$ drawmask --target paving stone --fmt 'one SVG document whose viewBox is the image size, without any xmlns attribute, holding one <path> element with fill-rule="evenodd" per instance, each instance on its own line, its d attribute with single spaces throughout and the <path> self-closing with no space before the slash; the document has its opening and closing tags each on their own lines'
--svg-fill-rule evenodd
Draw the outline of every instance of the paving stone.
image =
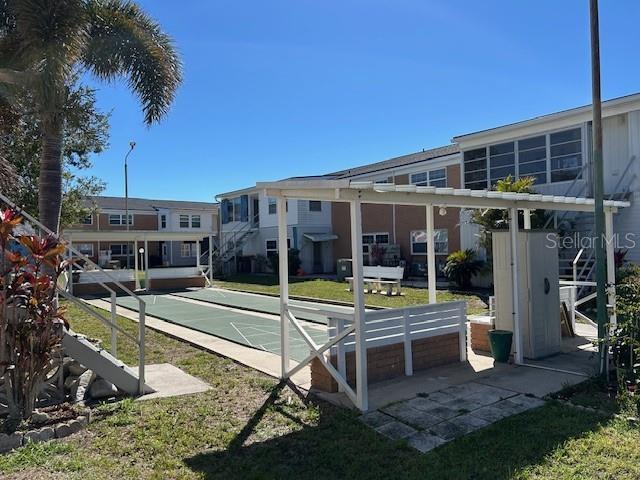
<svg viewBox="0 0 640 480">
<path fill-rule="evenodd" d="M 440 437 L 439 437 L 428 432 L 420 432 L 413 435 L 407 439 L 408 445 L 416 449 L 422 453 L 425 453 L 432 450 L 437 447 L 447 442 Z"/>
<path fill-rule="evenodd" d="M 481 403 L 484 405 L 489 405 L 505 399 L 513 397 L 519 393 L 508 390 L 490 386 L 484 386 L 484 388 L 466 397 L 467 399 Z"/>
<path fill-rule="evenodd" d="M 396 421 L 394 421 L 383 425 L 380 427 L 376 428 L 376 431 L 382 434 L 391 439 L 396 440 L 406 438 L 418 432 L 411 427 L 403 423 Z"/>
<path fill-rule="evenodd" d="M 428 399 L 442 404 L 454 400 L 456 397 L 441 390 L 442 391 L 438 391 L 431 393 L 427 395 L 429 396 L 423 397 Z"/>
<path fill-rule="evenodd" d="M 392 405 L 393 408 L 385 409 L 384 412 L 403 422 L 411 425 L 420 429 L 425 429 L 441 421 L 441 419 L 429 413 L 408 406 L 407 401 Z"/>
<path fill-rule="evenodd" d="M 466 429 L 462 425 L 453 423 L 450 421 L 445 421 L 435 425 L 429 429 L 429 433 L 437 436 L 447 441 L 452 440 L 461 436 L 467 433 Z"/>
<path fill-rule="evenodd" d="M 474 416 L 471 414 L 466 414 L 450 420 L 451 424 L 458 425 L 465 431 L 465 434 L 477 430 L 486 426 L 492 423 L 484 419 Z"/>
<path fill-rule="evenodd" d="M 513 403 L 517 406 L 518 413 L 531 409 L 539 407 L 545 404 L 545 402 L 538 398 L 525 395 L 522 394 L 515 397 L 510 398 L 509 401 Z"/>
<path fill-rule="evenodd" d="M 489 422 L 495 422 L 514 414 L 505 408 L 501 408 L 498 404 L 493 404 L 479 409 L 472 412 L 471 413 L 473 416 L 481 418 Z"/>
<path fill-rule="evenodd" d="M 437 407 L 441 406 L 441 404 L 435 401 L 428 398 L 422 397 L 417 397 L 405 402 L 409 406 L 416 409 L 423 411 L 429 411 Z"/>
<path fill-rule="evenodd" d="M 388 415 L 376 410 L 377 411 L 370 412 L 361 416 L 360 420 L 367 425 L 374 429 L 391 422 L 395 420 Z"/>
<path fill-rule="evenodd" d="M 444 402 L 443 405 L 453 410 L 461 411 L 463 413 L 472 411 L 481 408 L 486 405 L 479 402 L 475 401 L 465 398 L 455 398 L 448 402 Z"/>
<path fill-rule="evenodd" d="M 428 413 L 444 420 L 447 420 L 462 414 L 461 413 L 460 410 L 451 408 L 443 405 L 439 405 L 434 408 L 427 411 Z"/>
</svg>

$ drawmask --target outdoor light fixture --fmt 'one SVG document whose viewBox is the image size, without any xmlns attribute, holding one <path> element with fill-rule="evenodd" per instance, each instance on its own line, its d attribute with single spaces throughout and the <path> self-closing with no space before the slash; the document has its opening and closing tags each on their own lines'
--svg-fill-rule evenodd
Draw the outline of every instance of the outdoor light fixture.
<svg viewBox="0 0 640 480">
<path fill-rule="evenodd" d="M 445 216 L 447 214 L 447 210 L 446 207 L 442 206 L 439 210 L 439 215 L 441 216 Z"/>
<path fill-rule="evenodd" d="M 144 252 L 144 248 L 139 248 L 138 252 L 141 254 L 145 253 Z"/>
</svg>

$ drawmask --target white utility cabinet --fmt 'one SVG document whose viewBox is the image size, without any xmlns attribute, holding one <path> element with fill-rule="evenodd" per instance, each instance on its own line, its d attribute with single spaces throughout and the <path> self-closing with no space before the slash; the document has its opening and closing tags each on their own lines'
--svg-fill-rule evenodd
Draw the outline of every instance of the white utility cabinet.
<svg viewBox="0 0 640 480">
<path fill-rule="evenodd" d="M 561 335 L 559 285 L 559 265 L 556 232 L 526 230 L 518 232 L 518 257 L 520 304 L 520 323 L 522 327 L 524 357 L 535 359 L 561 352 Z M 511 260 L 511 234 L 507 231 L 492 231 L 493 267 L 496 315 L 495 328 L 514 331 L 513 318 L 513 288 Z M 514 335 L 512 351 L 517 343 Z"/>
</svg>

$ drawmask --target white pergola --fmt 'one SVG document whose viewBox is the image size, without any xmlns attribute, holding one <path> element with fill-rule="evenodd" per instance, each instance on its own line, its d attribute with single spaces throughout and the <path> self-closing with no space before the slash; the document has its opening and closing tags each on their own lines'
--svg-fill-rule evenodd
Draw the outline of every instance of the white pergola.
<svg viewBox="0 0 640 480">
<path fill-rule="evenodd" d="M 208 232 L 167 232 L 152 230 L 106 231 L 84 230 L 65 230 L 64 234 L 71 248 L 74 243 L 92 242 L 100 244 L 100 242 L 122 242 L 133 243 L 134 247 L 134 270 L 138 271 L 139 267 L 138 250 L 138 244 L 144 244 L 144 257 L 145 285 L 149 285 L 149 253 L 148 242 L 154 241 L 163 242 L 181 241 L 182 242 L 195 242 L 196 246 L 196 268 L 200 268 L 201 247 L 200 242 L 205 238 L 209 238 L 209 246 L 210 252 L 213 245 L 213 239 L 215 234 Z M 209 253 L 208 260 L 209 279 L 211 282 L 213 273 L 212 263 L 213 259 Z M 139 280 L 135 276 L 136 286 Z"/>
<path fill-rule="evenodd" d="M 363 328 L 365 313 L 363 275 L 362 234 L 362 214 L 361 207 L 363 203 L 423 206 L 426 210 L 427 250 L 427 278 L 429 303 L 436 303 L 436 275 L 434 241 L 434 208 L 448 207 L 492 209 L 504 209 L 509 211 L 511 244 L 511 261 L 514 292 L 518 292 L 518 210 L 524 211 L 524 229 L 530 229 L 530 211 L 538 209 L 562 211 L 594 212 L 594 199 L 586 198 L 449 188 L 340 180 L 290 180 L 258 183 L 257 188 L 265 191 L 266 195 L 277 199 L 281 322 L 281 379 L 287 379 L 315 358 L 319 359 L 342 388 L 347 389 L 346 382 L 325 358 L 323 354 L 353 331 L 355 335 L 356 390 L 353 401 L 362 412 L 368 410 L 368 400 L 366 350 Z M 350 203 L 351 240 L 354 302 L 353 326 L 337 335 L 333 340 L 322 346 L 316 345 L 302 328 L 289 307 L 286 203 L 287 199 L 300 199 Z M 311 347 L 311 355 L 290 369 L 289 342 L 289 326 L 290 322 Z M 514 301 L 513 316 L 516 364 L 523 364 L 523 341 L 519 301 Z M 613 239 L 613 215 L 620 208 L 630 206 L 628 201 L 605 201 L 606 239 Z M 607 282 L 610 286 L 615 284 L 614 244 L 609 240 L 606 244 L 607 264 Z M 609 288 L 609 305 L 615 305 L 615 289 Z M 616 323 L 613 308 L 611 322 Z"/>
</svg>

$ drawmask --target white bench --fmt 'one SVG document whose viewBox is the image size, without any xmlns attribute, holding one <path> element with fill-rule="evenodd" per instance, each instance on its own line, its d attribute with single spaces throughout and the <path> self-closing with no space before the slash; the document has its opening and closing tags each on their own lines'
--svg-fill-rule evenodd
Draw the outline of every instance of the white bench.
<svg viewBox="0 0 640 480">
<path fill-rule="evenodd" d="M 384 292 L 388 296 L 392 296 L 394 287 L 397 295 L 401 295 L 401 281 L 404 275 L 404 268 L 399 266 L 397 267 L 371 266 L 363 266 L 363 281 L 366 293 L 371 293 L 375 290 L 380 293 Z M 353 277 L 345 277 L 349 284 L 349 291 L 353 291 Z"/>
</svg>

